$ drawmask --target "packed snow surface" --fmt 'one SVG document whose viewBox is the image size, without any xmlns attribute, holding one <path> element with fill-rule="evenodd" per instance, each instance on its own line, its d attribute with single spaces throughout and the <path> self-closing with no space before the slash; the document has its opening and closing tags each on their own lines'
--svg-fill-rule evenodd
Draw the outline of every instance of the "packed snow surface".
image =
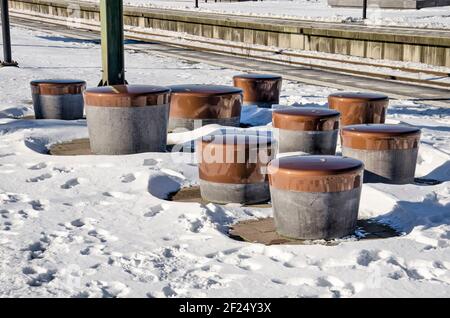
<svg viewBox="0 0 450 318">
<path fill-rule="evenodd" d="M 273 18 L 296 19 L 332 22 L 343 22 L 347 23 L 357 21 L 362 22 L 362 8 L 336 8 L 329 7 L 326 0 L 271 0 L 257 1 L 229 2 L 225 0 L 221 2 L 199 0 L 199 8 L 195 8 L 195 0 L 124 0 L 125 5 L 184 10 L 196 12 L 200 11 L 207 12 L 255 16 L 260 16 Z M 420 10 L 410 9 L 403 10 L 393 9 L 382 9 L 373 6 L 369 6 L 368 11 L 368 18 L 364 23 L 373 26 L 402 26 L 413 27 L 450 29 L 450 6 L 425 8 Z M 99 2 L 99 0 L 87 0 L 94 2 Z"/>
<path fill-rule="evenodd" d="M 242 207 L 238 205 L 206 205 L 165 201 L 165 195 L 182 187 L 197 184 L 198 174 L 192 153 L 147 153 L 124 156 L 84 156 L 60 157 L 43 154 L 50 144 L 89 136 L 85 121 L 30 120 L 17 118 L 32 114 L 29 80 L 43 78 L 81 78 L 94 87 L 100 79 L 100 47 L 96 42 L 13 28 L 14 56 L 21 68 L 1 68 L 0 76 L 0 297 L 180 297 L 184 296 L 203 297 L 363 297 L 450 296 L 450 110 L 406 100 L 391 100 L 387 122 L 415 125 L 423 131 L 416 176 L 439 180 L 441 184 L 431 186 L 411 184 L 402 186 L 379 184 L 364 185 L 360 210 L 360 219 L 373 219 L 389 224 L 404 233 L 401 237 L 373 240 L 344 239 L 331 246 L 316 244 L 292 246 L 271 246 L 235 241 L 227 236 L 227 226 L 241 220 L 271 216 L 271 209 Z M 236 71 L 156 55 L 126 51 L 128 82 L 163 85 L 189 83 L 229 84 Z M 280 105 L 326 107 L 326 96 L 335 90 L 285 81 Z M 270 129 L 270 110 L 248 107 L 243 114 L 243 122 L 262 126 L 253 129 Z M 171 142 L 185 142 L 221 127 L 209 126 L 190 133 L 168 135 Z"/>
</svg>

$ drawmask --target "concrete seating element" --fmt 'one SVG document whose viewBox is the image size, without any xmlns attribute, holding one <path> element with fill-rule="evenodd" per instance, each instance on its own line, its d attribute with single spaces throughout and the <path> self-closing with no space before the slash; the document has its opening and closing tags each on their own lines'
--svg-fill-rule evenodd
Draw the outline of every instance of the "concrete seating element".
<svg viewBox="0 0 450 318">
<path fill-rule="evenodd" d="M 365 165 L 364 182 L 379 182 L 395 184 L 405 184 L 414 182 L 414 177 L 421 132 L 419 128 L 401 125 L 374 124 L 372 125 L 358 125 L 348 126 L 342 129 L 342 151 L 343 155 L 361 160 Z"/>
<path fill-rule="evenodd" d="M 222 204 L 231 203 L 252 204 L 265 202 L 270 199 L 269 187 L 266 169 L 268 163 L 272 160 L 274 155 L 273 142 L 270 137 L 254 135 L 208 135 L 197 141 L 197 154 L 199 162 L 199 172 L 201 196 L 205 200 Z"/>
<path fill-rule="evenodd" d="M 331 109 L 335 109 L 341 113 L 341 127 L 357 124 L 361 124 L 384 123 L 385 121 L 386 112 L 389 102 L 389 98 L 386 96 L 381 94 L 367 93 L 341 92 L 329 95 L 328 100 L 330 110 Z"/>
<path fill-rule="evenodd" d="M 353 233 L 355 229 L 357 220 L 362 183 L 363 165 L 361 161 L 351 158 L 331 156 L 289 156 L 273 160 L 268 167 L 272 203 L 276 228 L 280 235 L 297 239 L 331 239 L 343 237 Z"/>
<path fill-rule="evenodd" d="M 166 87 L 139 85 L 120 85 L 116 86 L 99 87 L 86 90 L 85 94 L 86 114 L 92 152 L 96 154 L 109 155 L 116 155 L 146 152 L 162 152 L 166 150 L 169 107 L 170 89 Z"/>
<path fill-rule="evenodd" d="M 84 108 L 83 96 L 82 94 L 86 87 L 86 81 L 78 80 L 65 79 L 67 80 L 57 79 L 55 80 L 52 79 L 48 80 L 35 80 L 30 82 L 34 109 L 36 119 L 50 119 L 71 120 L 75 120 L 83 118 Z"/>
<path fill-rule="evenodd" d="M 340 113 L 338 111 L 322 108 L 300 107 L 291 107 L 287 109 L 274 110 L 272 114 L 272 121 L 273 127 L 278 129 L 276 132 L 279 150 L 278 153 L 300 151 L 310 154 L 335 155 L 338 134 Z"/>
<path fill-rule="evenodd" d="M 282 78 L 281 76 L 266 74 L 241 74 L 233 77 L 234 85 L 235 86 L 243 89 L 244 95 L 243 105 L 256 105 L 263 108 L 271 108 L 273 104 L 278 104 L 282 85 Z"/>
<path fill-rule="evenodd" d="M 170 114 L 169 131 L 173 131 L 177 129 L 190 130 L 209 124 L 219 124 L 225 126 L 239 126 L 242 102 L 242 90 L 231 86 L 207 85 L 194 85 L 178 85 L 170 87 L 172 91 L 170 106 Z"/>
</svg>

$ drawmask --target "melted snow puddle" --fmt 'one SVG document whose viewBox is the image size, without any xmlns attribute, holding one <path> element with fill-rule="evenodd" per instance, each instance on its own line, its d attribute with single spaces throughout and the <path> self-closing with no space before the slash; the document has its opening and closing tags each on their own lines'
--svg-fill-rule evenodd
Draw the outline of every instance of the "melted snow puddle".
<svg viewBox="0 0 450 318">
<path fill-rule="evenodd" d="M 270 203 L 246 206 L 234 205 L 235 209 L 239 210 L 240 217 L 231 219 L 221 226 L 223 232 L 232 238 L 243 241 L 261 243 L 266 245 L 295 244 L 306 244 L 337 245 L 344 242 L 373 239 L 379 239 L 396 237 L 404 234 L 376 219 L 370 218 L 359 220 L 357 230 L 350 236 L 342 239 L 325 241 L 326 240 L 313 241 L 288 239 L 277 234 L 273 225 L 273 221 L 270 217 L 272 213 Z M 204 207 L 213 206 L 212 210 L 223 207 L 201 199 L 199 186 L 192 183 L 162 169 L 160 174 L 155 175 L 148 181 L 148 190 L 150 194 L 160 199 L 176 202 L 199 203 Z M 91 151 L 88 138 L 75 139 L 67 141 L 61 141 L 48 145 L 49 140 L 44 138 L 33 138 L 33 143 L 34 151 L 39 143 L 39 149 L 48 149 L 39 152 L 57 156 L 84 155 L 93 155 Z M 435 185 L 442 182 L 432 179 L 416 178 L 415 183 L 421 185 Z M 180 148 L 183 152 L 192 152 L 192 147 Z M 190 187 L 183 187 L 188 183 Z M 258 210 L 265 210 L 260 214 Z M 187 142 L 192 146 L 192 141 Z M 170 145 L 168 151 L 172 150 Z"/>
<path fill-rule="evenodd" d="M 33 150 L 42 153 L 55 156 L 75 156 L 96 155 L 91 151 L 89 138 L 81 138 L 67 141 L 59 142 L 53 144 L 47 145 L 44 140 L 33 139 L 32 142 L 27 143 L 27 146 Z M 182 152 L 193 152 L 193 142 L 191 142 L 181 146 L 179 150 Z M 174 148 L 174 145 L 167 145 L 167 152 L 172 152 Z M 42 144 L 38 150 L 35 145 L 35 144 Z"/>
<path fill-rule="evenodd" d="M 254 243 L 258 243 L 266 245 L 312 245 L 317 244 L 331 246 L 337 245 L 343 242 L 373 239 L 384 239 L 401 236 L 404 233 L 397 231 L 388 225 L 372 219 L 364 219 L 358 220 L 357 227 L 355 233 L 345 238 L 332 240 L 299 240 L 282 237 L 276 232 L 274 222 L 272 217 L 264 217 L 262 218 L 241 220 L 229 226 L 227 233 L 232 239 Z M 153 192 L 152 194 L 162 199 L 175 202 L 198 203 L 206 207 L 209 205 L 222 206 L 228 205 L 220 205 L 211 203 L 202 199 L 199 186 L 182 187 L 180 184 L 178 187 L 171 187 L 172 192 L 163 194 Z M 236 207 L 247 210 L 258 209 L 271 210 L 272 206 L 269 202 L 264 204 L 250 205 Z M 166 179 L 170 179 L 172 183 L 176 181 L 167 175 Z M 167 184 L 168 180 L 164 183 Z"/>
</svg>

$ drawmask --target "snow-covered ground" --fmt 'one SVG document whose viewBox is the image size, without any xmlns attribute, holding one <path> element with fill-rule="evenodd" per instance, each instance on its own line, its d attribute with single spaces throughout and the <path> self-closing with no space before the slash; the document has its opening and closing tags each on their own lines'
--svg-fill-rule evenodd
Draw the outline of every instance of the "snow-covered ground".
<svg viewBox="0 0 450 318">
<path fill-rule="evenodd" d="M 362 13 L 362 9 L 358 8 L 332 8 L 327 5 L 327 0 L 275 0 L 232 2 L 215 2 L 212 0 L 206 2 L 199 0 L 199 10 L 194 7 L 195 0 L 124 0 L 124 4 L 139 6 L 176 9 L 183 10 L 258 16 L 262 16 L 289 19 L 299 19 L 320 21 L 345 22 L 360 20 Z M 365 23 L 369 25 L 377 26 L 405 26 L 427 28 L 437 28 L 450 29 L 450 6 L 444 7 L 425 8 L 420 10 L 406 10 L 384 9 L 373 7 L 369 7 L 368 14 L 368 18 Z M 99 2 L 99 0 L 89 0 L 87 1 Z"/>
<path fill-rule="evenodd" d="M 415 185 L 400 186 L 379 184 L 364 185 L 359 218 L 371 218 L 388 223 L 404 233 L 401 237 L 379 240 L 341 240 L 338 245 L 267 246 L 236 241 L 226 236 L 226 227 L 239 220 L 270 216 L 271 209 L 209 204 L 205 208 L 196 203 L 169 202 L 160 198 L 181 186 L 196 184 L 198 177 L 192 154 L 148 153 L 125 156 L 93 156 L 59 157 L 42 154 L 46 146 L 54 143 L 88 136 L 85 121 L 66 122 L 52 120 L 34 121 L 11 118 L 32 114 L 29 81 L 33 79 L 71 77 L 86 79 L 91 87 L 100 79 L 100 47 L 95 43 L 13 28 L 14 55 L 22 68 L 0 68 L 0 296 L 123 297 L 247 296 L 298 297 L 359 297 L 450 296 L 450 110 L 402 100 L 392 100 L 387 121 L 418 125 L 423 131 L 416 176 L 442 180 L 442 184 L 433 186 Z M 128 51 L 126 57 L 128 82 L 164 85 L 184 83 L 206 83 L 231 84 L 232 70 L 159 56 Z M 281 104 L 325 106 L 327 96 L 333 89 L 284 82 Z M 270 124 L 270 110 L 249 107 L 245 110 L 244 121 L 263 125 Z M 171 141 L 189 139 L 193 134 L 168 136 Z M 206 127 L 194 133 L 200 135 L 218 127 Z"/>
</svg>

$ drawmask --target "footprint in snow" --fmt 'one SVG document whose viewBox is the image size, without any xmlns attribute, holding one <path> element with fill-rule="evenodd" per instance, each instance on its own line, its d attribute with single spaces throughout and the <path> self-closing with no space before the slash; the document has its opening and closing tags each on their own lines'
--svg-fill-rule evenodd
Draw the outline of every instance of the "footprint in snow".
<svg viewBox="0 0 450 318">
<path fill-rule="evenodd" d="M 290 252 L 285 252 L 281 249 L 277 247 L 273 246 L 269 246 L 264 250 L 264 254 L 269 257 L 272 261 L 277 262 L 285 263 L 290 261 L 294 256 L 294 254 Z"/>
<path fill-rule="evenodd" d="M 45 173 L 45 174 L 32 178 L 27 179 L 26 182 L 29 182 L 34 183 L 44 181 L 44 180 L 52 178 L 52 174 L 48 173 Z"/>
<path fill-rule="evenodd" d="M 0 213 L 1 218 L 0 219 L 0 230 L 6 231 L 10 231 L 17 228 L 22 226 L 24 222 L 20 217 L 18 214 L 14 214 L 13 211 L 7 210 L 1 210 Z"/>
<path fill-rule="evenodd" d="M 136 195 L 120 192 L 104 192 L 103 195 L 109 197 L 111 197 L 119 199 L 128 200 L 132 200 L 135 196 Z"/>
<path fill-rule="evenodd" d="M 95 245 L 91 245 L 86 247 L 81 250 L 80 249 L 80 254 L 83 255 L 87 256 L 88 255 L 105 255 L 104 250 L 106 247 L 106 245 L 101 244 L 97 244 Z"/>
<path fill-rule="evenodd" d="M 29 203 L 33 209 L 34 210 L 38 211 L 42 211 L 47 210 L 49 205 L 49 201 L 47 200 L 33 200 L 29 202 Z"/>
<path fill-rule="evenodd" d="M 28 278 L 27 284 L 31 287 L 39 287 L 52 281 L 56 276 L 57 271 L 53 269 L 47 269 L 37 266 L 28 266 L 30 267 L 25 267 L 22 269 L 22 273 Z"/>
<path fill-rule="evenodd" d="M 172 288 L 169 286 L 167 286 L 162 289 L 163 296 L 164 295 L 166 297 L 174 297 L 178 295 L 176 291 Z"/>
<path fill-rule="evenodd" d="M 96 229 L 88 232 L 88 236 L 89 235 L 96 238 L 102 242 L 103 243 L 110 241 L 116 241 L 119 239 L 115 236 L 110 234 L 107 230 L 100 229 Z"/>
<path fill-rule="evenodd" d="M 383 251 L 377 250 L 368 250 L 364 249 L 360 251 L 359 251 L 357 256 L 356 259 L 356 264 L 362 266 L 367 267 L 372 263 L 382 259 L 384 255 Z"/>
<path fill-rule="evenodd" d="M 336 277 L 330 276 L 320 277 L 315 281 L 315 285 L 319 287 L 327 288 L 330 292 L 332 296 L 336 298 L 353 296 L 357 292 L 355 291 L 362 289 L 362 286 L 357 289 L 354 285 L 350 283 L 346 283 Z"/>
<path fill-rule="evenodd" d="M 2 209 L 4 210 L 0 210 L 0 216 L 4 218 L 8 218 L 11 213 L 11 211 L 10 210 Z"/>
<path fill-rule="evenodd" d="M 179 221 L 179 222 L 184 223 L 188 230 L 192 232 L 193 233 L 198 233 L 202 230 L 204 226 L 205 218 L 200 218 L 197 216 L 192 216 L 184 214 L 182 214 L 178 217 Z"/>
<path fill-rule="evenodd" d="M 40 258 L 43 258 L 44 254 L 49 246 L 49 242 L 45 241 L 41 239 L 41 240 L 35 242 L 31 244 L 26 248 L 23 250 L 29 252 L 29 259 L 32 260 Z"/>
<path fill-rule="evenodd" d="M 262 268 L 262 265 L 250 259 L 245 259 L 241 261 L 240 261 L 238 265 L 239 268 L 250 271 L 254 271 L 258 270 Z"/>
<path fill-rule="evenodd" d="M 47 168 L 47 164 L 43 162 L 39 163 L 30 167 L 29 169 L 32 170 L 40 170 L 46 168 Z"/>
<path fill-rule="evenodd" d="M 154 166 L 158 164 L 158 161 L 154 159 L 145 159 L 143 163 L 143 166 Z"/>
<path fill-rule="evenodd" d="M 94 223 L 95 224 L 99 222 L 96 219 L 92 218 L 78 218 L 80 219 L 76 219 L 70 222 L 70 227 L 74 227 L 78 228 L 85 227 L 92 227 Z"/>
<path fill-rule="evenodd" d="M 286 281 L 282 280 L 283 279 L 274 278 L 270 280 L 272 281 L 270 282 L 272 282 L 279 285 L 287 285 Z"/>
<path fill-rule="evenodd" d="M 71 222 L 71 224 L 72 226 L 77 227 L 82 227 L 86 224 L 84 220 L 82 219 L 77 219 Z"/>
<path fill-rule="evenodd" d="M 54 167 L 53 170 L 58 172 L 61 173 L 69 173 L 73 171 L 74 170 L 73 168 L 61 167 Z"/>
<path fill-rule="evenodd" d="M 162 212 L 169 209 L 170 207 L 170 205 L 166 204 L 162 203 L 164 204 L 159 204 L 152 207 L 150 209 L 147 213 L 144 214 L 145 217 L 153 217 Z"/>
<path fill-rule="evenodd" d="M 93 281 L 86 284 L 88 290 L 81 292 L 79 296 L 85 295 L 85 296 L 109 298 L 125 297 L 130 291 L 127 285 L 117 281 L 113 282 Z"/>
<path fill-rule="evenodd" d="M 31 218 L 35 218 L 39 217 L 39 211 L 35 210 L 25 209 L 24 210 L 20 210 L 18 213 L 22 218 L 26 219 Z"/>
<path fill-rule="evenodd" d="M 82 181 L 82 180 L 78 178 L 74 178 L 67 181 L 67 182 L 62 185 L 61 186 L 62 189 L 66 189 L 67 190 L 75 187 L 79 185 Z"/>
<path fill-rule="evenodd" d="M 131 173 L 123 175 L 122 174 L 121 179 L 120 177 L 122 183 L 130 183 L 136 180 L 136 178 L 135 174 Z"/>
<path fill-rule="evenodd" d="M 12 203 L 25 202 L 29 200 L 28 196 L 24 194 L 6 193 L 0 193 L 0 202 L 7 203 Z"/>
</svg>

